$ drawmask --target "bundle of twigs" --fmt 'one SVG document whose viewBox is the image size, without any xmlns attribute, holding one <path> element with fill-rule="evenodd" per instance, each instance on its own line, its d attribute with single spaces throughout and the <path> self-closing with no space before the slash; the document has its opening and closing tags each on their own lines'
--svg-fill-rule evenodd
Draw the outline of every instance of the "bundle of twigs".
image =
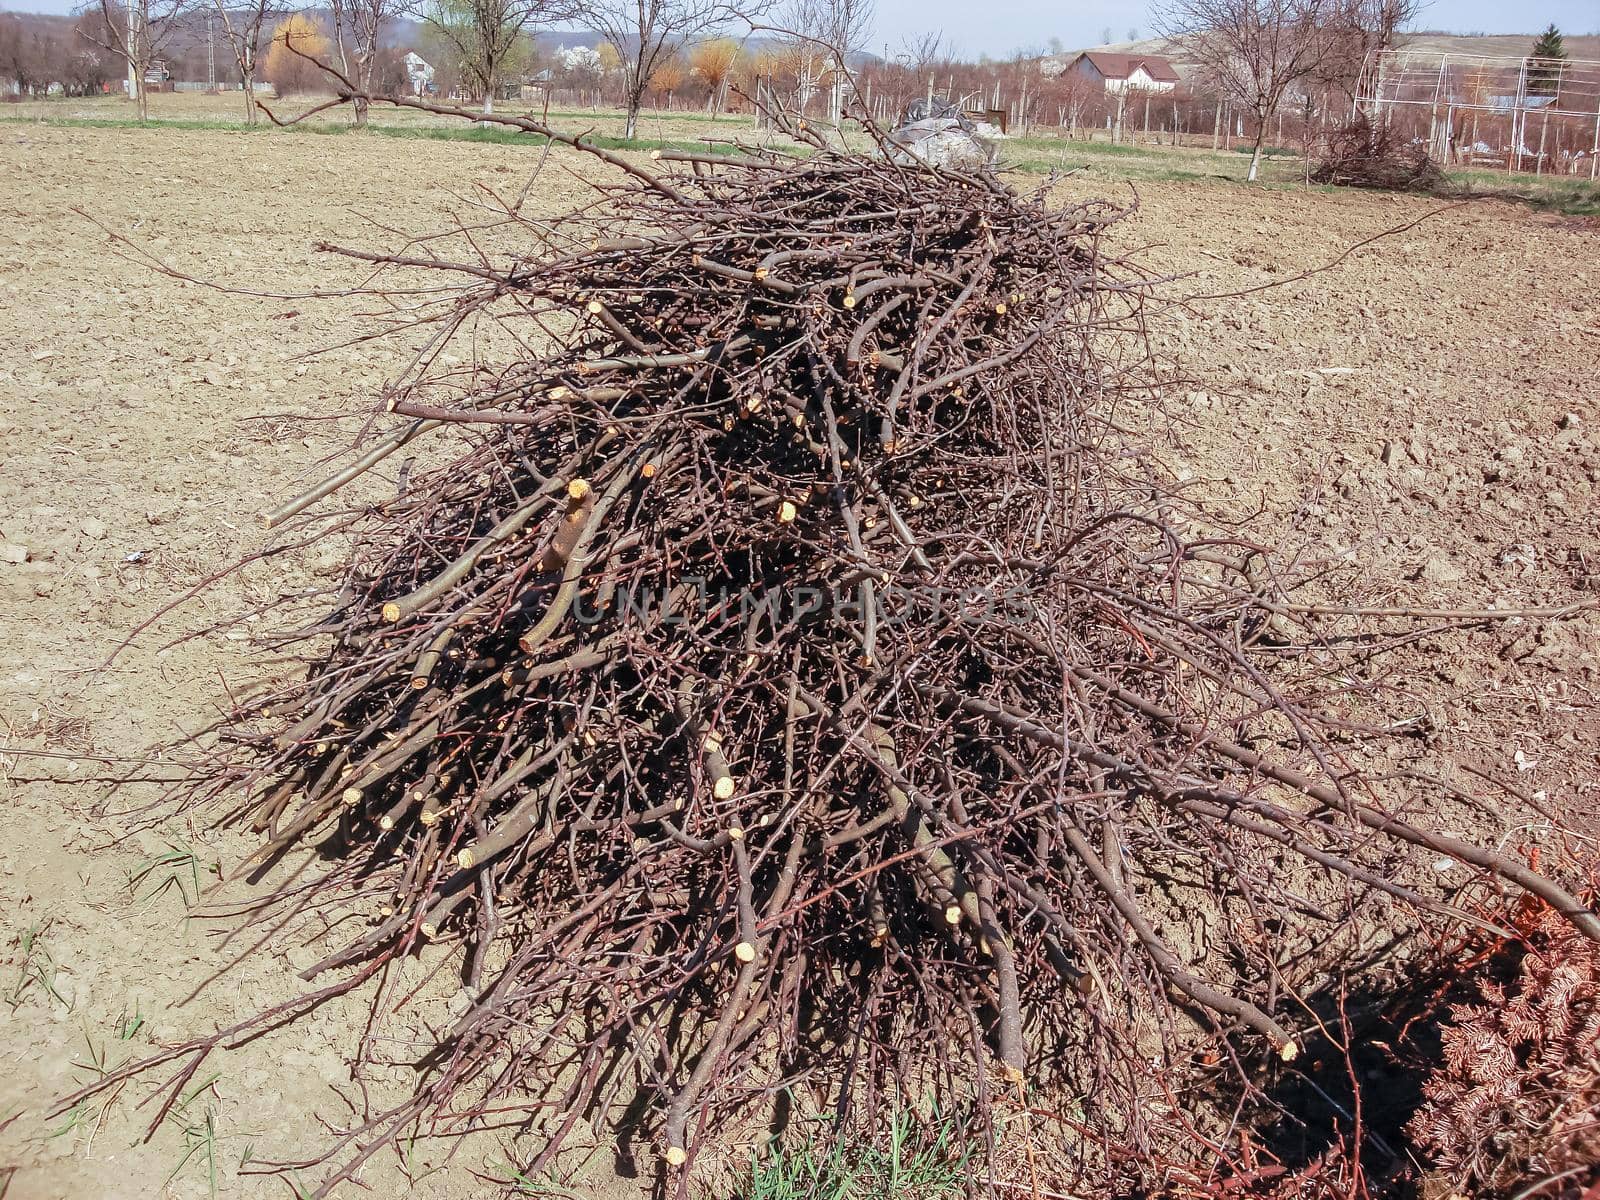
<svg viewBox="0 0 1600 1200">
<path fill-rule="evenodd" d="M 895 1098 L 933 1095 L 982 1119 L 998 1096 L 1055 1083 L 1076 1095 L 1075 1167 L 1112 1181 L 1169 1171 L 1197 1037 L 1244 1057 L 1293 1058 L 1326 957 L 1374 902 L 1445 920 L 1465 919 L 1410 857 L 1446 855 L 1543 896 L 1592 937 L 1600 924 L 1560 888 L 1505 855 L 1431 832 L 1402 814 L 1446 795 L 1426 782 L 1367 779 L 1333 743 L 1385 736 L 1342 716 L 1349 663 L 1285 604 L 1257 547 L 1189 539 L 1171 492 L 1116 433 L 1119 406 L 1150 403 L 1159 380 L 1143 331 L 1148 281 L 1102 245 L 1122 211 L 1103 202 L 1059 209 L 986 178 L 924 172 L 822 147 L 812 152 L 660 153 L 649 169 L 595 149 L 620 170 L 592 208 L 549 222 L 505 212 L 528 251 L 511 263 L 360 253 L 381 268 L 453 273 L 466 283 L 434 311 L 438 334 L 386 400 L 408 423 L 276 516 L 308 537 L 360 534 L 337 610 L 302 635 L 308 671 L 233 712 L 192 797 L 219 798 L 266 838 L 252 868 L 308 844 L 332 859 L 322 875 L 283 886 L 283 905 L 360 905 L 371 922 L 304 975 L 323 988 L 247 1024 L 163 1053 L 189 1076 L 207 1051 L 361 984 L 429 940 L 461 944 L 471 1006 L 424 1062 L 416 1095 L 345 1136 L 330 1188 L 412 1121 L 457 1132 L 485 1113 L 520 1112 L 546 1139 L 529 1173 L 545 1171 L 575 1122 L 630 1101 L 676 1188 L 722 1118 L 788 1088 L 865 1121 Z M 468 448 L 390 502 L 312 521 L 314 507 L 405 444 L 462 431 Z M 525 348 L 493 369 L 446 366 L 441 350 L 466 323 L 490 321 Z"/>
<path fill-rule="evenodd" d="M 1426 146 L 1401 138 L 1387 122 L 1374 123 L 1364 114 L 1358 113 L 1351 121 L 1334 129 L 1310 176 L 1313 182 L 1347 186 L 1438 194 L 1445 189 L 1446 178 L 1441 168 L 1431 157 Z"/>
</svg>

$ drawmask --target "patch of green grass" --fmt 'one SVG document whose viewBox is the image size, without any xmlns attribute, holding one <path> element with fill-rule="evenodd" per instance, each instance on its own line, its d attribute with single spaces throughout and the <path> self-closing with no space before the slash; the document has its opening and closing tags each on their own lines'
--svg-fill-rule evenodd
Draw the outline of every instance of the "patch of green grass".
<svg viewBox="0 0 1600 1200">
<path fill-rule="evenodd" d="M 167 1176 L 164 1185 L 169 1183 L 194 1162 L 204 1169 L 208 1185 L 208 1194 L 213 1197 L 217 1195 L 219 1180 L 219 1152 L 216 1116 L 216 1086 L 221 1072 L 213 1074 L 194 1087 L 174 1105 L 170 1115 L 177 1123 L 184 1145 L 180 1159 Z"/>
<path fill-rule="evenodd" d="M 511 1195 L 545 1197 L 551 1200 L 584 1200 L 588 1193 L 565 1187 L 549 1176 L 537 1177 L 530 1176 L 508 1163 L 491 1165 L 488 1169 L 489 1176 Z"/>
<path fill-rule="evenodd" d="M 478 126 L 459 127 L 437 126 L 372 126 L 369 131 L 378 136 L 447 141 L 461 141 L 503 144 L 537 142 L 543 141 L 538 136 L 513 129 Z M 586 143 L 608 150 L 641 150 L 664 149 L 691 151 L 706 151 L 706 140 L 632 138 L 590 133 L 583 136 Z M 717 152 L 739 154 L 737 145 L 717 143 Z"/>
<path fill-rule="evenodd" d="M 1264 159 L 1281 158 L 1298 158 L 1299 152 L 1292 148 L 1268 145 L 1263 145 L 1262 155 Z M 1232 153 L 1247 156 L 1251 156 L 1253 149 L 1253 144 L 1248 142 L 1242 142 L 1232 145 Z"/>
<path fill-rule="evenodd" d="M 715 116 L 701 112 L 692 113 L 682 110 L 654 110 L 646 107 L 639 113 L 639 124 L 641 128 L 655 121 L 669 121 L 674 123 L 702 124 L 726 127 L 741 126 L 754 128 L 754 119 L 746 115 L 731 113 L 722 113 Z M 590 109 L 551 109 L 548 116 L 553 120 L 559 120 L 573 124 L 597 120 L 621 123 L 625 122 L 625 114 L 620 110 L 598 111 Z"/>
<path fill-rule="evenodd" d="M 965 1193 L 968 1151 L 959 1148 L 956 1122 L 936 1115 L 925 1124 L 907 1110 L 895 1115 L 887 1134 L 887 1145 L 846 1145 L 838 1138 L 825 1150 L 813 1141 L 795 1151 L 777 1148 L 753 1161 L 749 1185 L 739 1193 L 739 1200 L 950 1200 Z"/>
<path fill-rule="evenodd" d="M 1110 163 L 1097 161 L 1090 156 L 1078 157 L 1065 154 L 1054 158 L 1040 157 L 1002 158 L 1003 168 L 1026 174 L 1084 173 L 1096 179 L 1146 181 L 1222 180 L 1230 182 L 1244 182 L 1245 170 L 1228 171 L 1225 164 L 1203 162 L 1161 161 L 1153 158 L 1135 159 Z"/>
<path fill-rule="evenodd" d="M 200 858 L 193 850 L 169 843 L 166 851 L 145 860 L 135 869 L 128 872 L 127 885 L 136 902 L 150 904 L 166 893 L 176 892 L 186 911 L 199 901 L 202 869 L 212 874 L 216 869 L 204 867 Z"/>
<path fill-rule="evenodd" d="M 367 136 L 492 144 L 543 144 L 539 135 L 503 126 L 463 125 L 398 125 L 372 124 L 360 131 L 345 122 L 323 121 L 283 127 L 266 122 L 251 126 L 235 121 L 212 118 L 154 118 L 142 126 L 137 120 L 105 117 L 49 117 L 0 116 L 0 124 L 41 125 L 54 128 L 116 128 L 219 132 L 273 135 Z M 668 149 L 704 152 L 710 140 L 722 153 L 740 153 L 735 143 L 721 139 L 677 139 L 644 137 L 630 138 L 589 132 L 584 139 L 592 145 L 609 150 L 637 150 Z M 735 127 L 725 118 L 721 125 L 731 139 L 735 134 Z M 553 124 L 560 114 L 550 114 Z"/>
<path fill-rule="evenodd" d="M 1085 155 L 1091 157 L 1144 157 L 1158 151 L 1148 145 L 1076 139 L 1047 136 L 1018 136 L 1007 138 L 1002 144 L 1005 151 L 1038 152 L 1048 153 L 1053 151 L 1073 155 Z"/>
<path fill-rule="evenodd" d="M 1002 144 L 1001 159 L 1003 167 L 1024 173 L 1079 172 L 1095 179 L 1145 181 L 1218 181 L 1245 184 L 1250 159 L 1249 146 L 1213 150 L 1206 146 L 1171 146 L 1148 143 L 1113 143 L 1040 136 L 1010 138 Z M 1303 165 L 1292 150 L 1270 146 L 1257 184 L 1268 187 L 1302 183 Z"/>
<path fill-rule="evenodd" d="M 65 1113 L 60 1124 L 49 1130 L 47 1136 L 53 1139 L 72 1135 L 77 1129 L 89 1127 L 92 1115 L 92 1111 L 87 1100 L 81 1100 Z"/>
<path fill-rule="evenodd" d="M 145 1024 L 139 1004 L 136 1000 L 134 1011 L 131 1015 L 124 1009 L 117 1021 L 115 1027 L 117 1039 L 124 1042 L 132 1040 L 139 1035 Z"/>
<path fill-rule="evenodd" d="M 1236 142 L 1214 152 L 1208 145 L 1177 147 L 1135 141 L 1120 143 L 1036 134 L 1009 138 L 1002 144 L 1003 169 L 1026 174 L 1079 173 L 1104 181 L 1193 181 L 1245 183 L 1251 146 Z M 458 123 L 413 112 L 378 109 L 366 130 L 355 130 L 348 120 L 334 115 L 283 128 L 265 121 L 250 127 L 236 117 L 156 115 L 143 129 L 218 132 L 267 136 L 366 136 L 466 143 L 543 146 L 543 139 L 511 128 Z M 739 154 L 734 138 L 759 136 L 751 118 L 742 115 L 643 111 L 639 138 L 620 137 L 624 116 L 620 110 L 554 109 L 547 114 L 551 125 L 581 131 L 596 148 L 625 151 L 717 149 L 720 153 Z M 1600 184 L 1583 178 L 1507 174 L 1492 170 L 1459 170 L 1448 174 L 1461 195 L 1520 201 L 1538 209 L 1574 216 L 1600 216 Z M 74 105 L 76 115 L 0 114 L 0 123 L 69 128 L 140 129 L 139 122 L 126 115 L 93 115 L 94 99 L 51 100 L 49 107 Z M 1303 167 L 1294 147 L 1266 146 L 1260 187 L 1303 186 Z M 780 143 L 793 153 L 808 154 L 810 148 Z M 861 139 L 853 133 L 846 138 L 855 146 Z M 706 137 L 685 136 L 703 131 Z"/>
<path fill-rule="evenodd" d="M 132 119 L 78 116 L 69 117 L 0 115 L 0 124 L 42 126 L 56 128 L 141 128 L 140 123 Z M 247 132 L 251 127 L 218 119 L 153 119 L 142 127 L 156 129 L 215 130 Z"/>
<path fill-rule="evenodd" d="M 85 1024 L 84 1035 L 87 1054 L 87 1066 L 96 1076 L 103 1077 L 121 1065 L 124 1060 L 112 1061 L 112 1052 L 117 1044 L 125 1044 L 136 1039 L 145 1028 L 146 1022 L 136 1001 L 133 1014 L 124 1009 L 112 1026 L 113 1040 L 98 1044 L 89 1028 Z"/>
<path fill-rule="evenodd" d="M 1600 182 L 1581 177 L 1517 174 L 1491 170 L 1474 169 L 1447 172 L 1448 179 L 1466 196 L 1497 198 L 1518 201 L 1539 209 L 1571 216 L 1600 216 Z"/>
<path fill-rule="evenodd" d="M 50 926 L 49 919 L 34 924 L 20 931 L 13 940 L 18 956 L 17 973 L 12 985 L 5 993 L 6 1002 L 12 1010 L 16 1010 L 30 992 L 43 992 L 59 1004 L 71 1007 L 54 985 L 58 967 L 43 939 Z"/>
</svg>

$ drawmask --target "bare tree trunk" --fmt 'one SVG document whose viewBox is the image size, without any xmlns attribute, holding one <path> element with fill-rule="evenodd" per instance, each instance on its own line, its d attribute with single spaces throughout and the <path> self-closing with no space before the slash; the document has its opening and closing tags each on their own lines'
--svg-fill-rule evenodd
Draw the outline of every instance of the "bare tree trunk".
<svg viewBox="0 0 1600 1200">
<path fill-rule="evenodd" d="M 637 135 L 638 118 L 642 102 L 642 86 L 630 83 L 627 96 L 627 110 L 625 126 L 625 139 L 634 140 Z"/>
<path fill-rule="evenodd" d="M 244 100 L 246 125 L 255 126 L 259 119 L 256 107 L 254 92 L 254 72 L 253 67 L 249 70 L 241 69 L 241 83 Z"/>
<path fill-rule="evenodd" d="M 367 128 L 368 121 L 368 104 L 364 97 L 371 92 L 370 84 L 376 49 L 374 37 L 374 45 L 364 54 L 358 53 L 356 61 L 356 77 L 362 96 L 354 100 L 354 126 L 359 129 Z"/>
<path fill-rule="evenodd" d="M 128 25 L 125 46 L 130 85 L 130 98 L 135 102 L 138 121 L 143 125 L 148 119 L 148 101 L 146 81 L 146 67 L 149 56 L 148 27 L 148 9 L 129 3 L 127 10 Z"/>
<path fill-rule="evenodd" d="M 1268 130 L 1268 123 L 1265 117 L 1258 119 L 1258 128 L 1247 176 L 1247 181 L 1255 182 L 1258 178 L 1264 143 Z"/>
</svg>

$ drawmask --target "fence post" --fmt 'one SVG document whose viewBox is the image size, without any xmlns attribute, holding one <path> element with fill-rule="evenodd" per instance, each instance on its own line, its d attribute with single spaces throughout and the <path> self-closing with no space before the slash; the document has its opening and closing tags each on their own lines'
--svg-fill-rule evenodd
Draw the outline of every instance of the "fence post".
<svg viewBox="0 0 1600 1200">
<path fill-rule="evenodd" d="M 1508 157 L 1508 174 L 1520 170 L 1520 162 L 1522 155 L 1521 143 L 1525 124 L 1524 106 L 1526 95 L 1528 61 L 1525 57 L 1521 62 L 1516 93 L 1514 97 L 1511 122 L 1512 145 Z"/>
</svg>

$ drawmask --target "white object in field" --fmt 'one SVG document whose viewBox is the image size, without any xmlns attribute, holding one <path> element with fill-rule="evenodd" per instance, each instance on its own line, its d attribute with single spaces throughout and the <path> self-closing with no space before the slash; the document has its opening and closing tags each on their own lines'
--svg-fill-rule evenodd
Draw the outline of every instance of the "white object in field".
<svg viewBox="0 0 1600 1200">
<path fill-rule="evenodd" d="M 994 165 L 997 148 L 995 142 L 967 129 L 957 120 L 945 118 L 931 118 L 912 122 L 888 134 L 890 160 L 898 163 L 965 172 L 986 170 Z"/>
</svg>

